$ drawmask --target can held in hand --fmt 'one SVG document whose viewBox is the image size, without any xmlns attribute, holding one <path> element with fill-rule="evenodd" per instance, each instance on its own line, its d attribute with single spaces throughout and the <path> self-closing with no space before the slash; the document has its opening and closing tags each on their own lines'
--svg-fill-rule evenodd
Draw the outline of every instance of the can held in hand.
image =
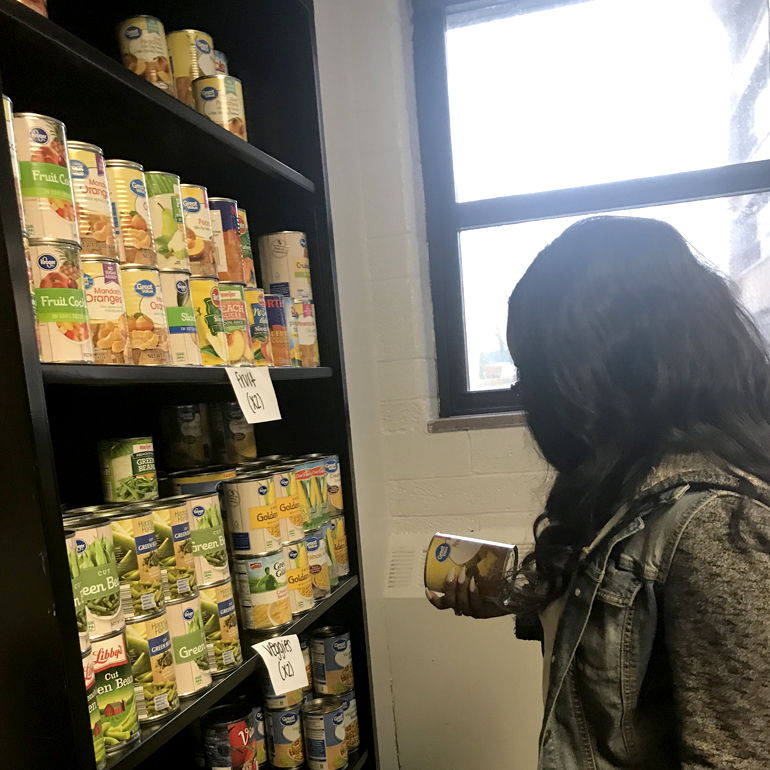
<svg viewBox="0 0 770 770">
<path fill-rule="evenodd" d="M 259 755 L 258 740 L 255 721 L 258 712 L 261 719 L 261 709 L 253 709 L 249 704 L 239 699 L 237 703 L 218 706 L 207 712 L 202 719 L 202 733 L 206 766 L 216 770 L 258 770 Z M 262 737 L 262 747 L 264 752 L 264 737 Z"/>
<path fill-rule="evenodd" d="M 225 331 L 227 339 L 230 366 L 253 366 L 254 362 L 250 331 L 247 314 L 243 284 L 239 283 L 220 281 L 220 299 Z"/>
<path fill-rule="evenodd" d="M 189 271 L 190 268 L 180 189 L 180 178 L 174 174 L 158 171 L 146 171 L 145 176 L 152 227 L 159 268 L 166 270 L 176 270 Z"/>
<path fill-rule="evenodd" d="M 307 241 L 305 233 L 293 231 L 286 231 L 259 236 L 258 245 L 262 277 L 266 293 L 275 294 L 305 300 L 312 300 L 313 296 L 311 283 Z"/>
<path fill-rule="evenodd" d="M 65 125 L 57 119 L 35 113 L 15 113 L 13 123 L 24 212 L 24 222 L 30 239 L 43 238 L 53 238 L 80 243 L 68 157 Z"/>
<path fill-rule="evenodd" d="M 193 550 L 192 533 L 190 521 L 191 513 L 185 501 L 179 500 L 163 500 L 156 503 L 147 503 L 141 505 L 151 511 L 158 547 L 158 555 L 160 563 L 164 600 L 172 600 L 193 595 L 197 589 L 197 584 Z"/>
<path fill-rule="evenodd" d="M 74 530 L 65 530 L 65 541 L 73 593 L 73 598 L 76 614 L 79 641 L 81 654 L 90 649 L 90 645 L 82 585 L 80 577 L 80 568 L 78 563 L 77 552 L 76 534 Z"/>
<path fill-rule="evenodd" d="M 296 542 L 304 538 L 304 522 L 303 513 L 300 505 L 298 491 L 298 483 L 293 465 L 282 465 L 273 469 L 281 543 Z"/>
<path fill-rule="evenodd" d="M 87 700 L 87 705 L 91 730 L 94 754 L 97 770 L 102 770 L 106 765 L 106 754 L 99 708 L 97 698 L 96 683 L 92 652 L 90 645 L 81 652 Z"/>
<path fill-rule="evenodd" d="M 313 589 L 313 595 L 315 599 L 321 599 L 331 594 L 329 570 L 329 561 L 326 550 L 326 545 L 322 530 L 318 529 L 306 533 L 304 539 L 307 549 L 308 560 Z"/>
<path fill-rule="evenodd" d="M 157 478 L 152 437 L 140 437 L 124 439 L 111 439 L 99 441 L 98 448 L 101 468 L 103 493 L 106 501 L 123 503 L 157 499 L 158 495 Z"/>
<path fill-rule="evenodd" d="M 279 628 L 289 623 L 292 616 L 289 602 L 283 554 L 282 549 L 276 552 L 257 557 L 236 558 L 235 567 L 242 621 L 244 628 L 252 630 L 263 630 Z"/>
<path fill-rule="evenodd" d="M 315 600 L 313 596 L 312 583 L 309 566 L 306 543 L 303 540 L 284 545 L 283 550 L 290 604 L 291 605 L 292 615 L 296 616 L 308 611 L 315 606 Z"/>
<path fill-rule="evenodd" d="M 169 349 L 172 365 L 201 365 L 201 355 L 194 309 L 192 305 L 190 285 L 190 274 L 185 271 L 160 271 L 161 288 L 169 331 Z"/>
<path fill-rule="evenodd" d="M 207 648 L 199 595 L 168 602 L 166 611 L 171 639 L 179 696 L 183 698 L 191 696 L 210 687 L 212 683 L 211 671 L 213 664 Z"/>
<path fill-rule="evenodd" d="M 229 75 L 228 60 L 226 55 L 222 52 L 215 49 L 213 52 L 214 62 L 215 60 L 216 75 Z"/>
<path fill-rule="evenodd" d="M 274 366 L 291 366 L 292 364 L 288 325 L 283 297 L 279 295 L 271 295 L 265 294 L 265 302 L 270 334 L 271 348 Z"/>
<path fill-rule="evenodd" d="M 219 284 L 217 278 L 199 277 L 191 277 L 190 284 L 193 303 L 203 366 L 226 366 L 229 362 L 229 355 L 221 307 Z"/>
<path fill-rule="evenodd" d="M 171 63 L 163 24 L 159 19 L 144 14 L 124 20 L 117 28 L 118 40 L 124 65 L 133 72 L 170 95 L 175 96 L 175 87 L 172 74 Z"/>
<path fill-rule="evenodd" d="M 211 210 L 212 226 L 217 254 L 218 277 L 220 281 L 245 283 L 245 277 L 239 229 L 237 201 L 229 198 L 211 197 L 209 201 Z"/>
<path fill-rule="evenodd" d="M 349 754 L 357 750 L 360 746 L 360 734 L 357 710 L 357 703 L 354 689 L 346 693 L 340 693 L 336 697 L 343 702 L 344 710 L 344 721 L 346 741 Z"/>
<path fill-rule="evenodd" d="M 217 277 L 217 268 L 208 195 L 206 188 L 199 185 L 181 184 L 180 189 L 185 226 L 185 231 L 191 272 L 193 276 L 200 276 Z"/>
<path fill-rule="evenodd" d="M 103 151 L 97 145 L 69 140 L 67 144 L 75 207 L 82 250 L 85 254 L 102 256 L 117 261 L 118 252 Z"/>
<path fill-rule="evenodd" d="M 298 341 L 301 366 L 305 368 L 312 368 L 320 366 L 320 361 L 314 303 L 310 300 L 293 300 L 297 317 Z"/>
<path fill-rule="evenodd" d="M 168 327 L 160 282 L 160 276 L 157 268 L 149 267 L 121 266 L 121 274 L 133 360 L 135 364 L 151 366 L 170 364 L 168 333 Z"/>
<path fill-rule="evenodd" d="M 165 609 L 147 619 L 127 621 L 126 632 L 127 649 L 131 661 L 138 718 L 140 723 L 154 722 L 163 719 L 179 709 L 179 701 L 171 641 Z"/>
<path fill-rule="evenodd" d="M 75 531 L 75 547 L 79 580 L 85 613 L 87 637 L 93 641 L 108 637 L 123 628 L 125 620 L 121 603 L 120 585 L 109 518 L 90 514 L 87 509 L 75 509 L 65 514 L 65 528 Z M 106 509 L 110 514 L 113 509 Z"/>
<path fill-rule="evenodd" d="M 176 495 L 202 494 L 204 493 L 211 494 L 215 493 L 220 482 L 236 477 L 235 468 L 223 466 L 209 466 L 200 468 L 195 468 L 168 474 L 173 489 Z"/>
<path fill-rule="evenodd" d="M 214 661 L 211 671 L 213 676 L 221 675 L 238 666 L 243 662 L 233 590 L 230 580 L 226 580 L 218 584 L 200 588 L 201 606 L 209 659 Z"/>
<path fill-rule="evenodd" d="M 94 356 L 88 319 L 79 245 L 74 242 L 46 238 L 30 239 L 29 248 L 31 263 L 40 357 L 42 362 L 93 362 Z"/>
<path fill-rule="evenodd" d="M 331 516 L 331 526 L 336 567 L 338 577 L 343 577 L 349 575 L 349 558 L 344 516 Z"/>
<path fill-rule="evenodd" d="M 128 654 L 125 631 L 121 630 L 111 636 L 92 642 L 92 649 L 97 697 L 103 736 L 107 754 L 120 750 L 139 739 L 139 725 L 131 662 Z"/>
<path fill-rule="evenodd" d="M 82 257 L 82 264 L 88 319 L 94 354 L 94 362 L 98 364 L 133 364 L 133 360 L 128 329 L 128 322 L 125 307 L 119 267 L 115 261 L 102 257 Z"/>
<path fill-rule="evenodd" d="M 281 548 L 280 531 L 274 479 L 271 472 L 241 475 L 222 483 L 222 498 L 227 510 L 227 519 L 233 555 L 254 556 L 260 554 L 274 552 Z"/>
<path fill-rule="evenodd" d="M 192 88 L 196 110 L 227 130 L 247 142 L 247 131 L 241 82 L 237 78 L 227 75 L 217 75 L 209 77 L 201 77 L 193 81 Z"/>
<path fill-rule="evenodd" d="M 209 493 L 188 495 L 180 499 L 187 505 L 190 516 L 190 523 L 196 579 L 199 587 L 215 584 L 230 578 L 230 568 L 227 554 L 225 533 L 218 494 L 214 491 Z"/>
<path fill-rule="evenodd" d="M 244 268 L 245 281 L 247 287 L 256 288 L 257 284 L 256 279 L 255 265 L 251 240 L 248 223 L 247 213 L 243 208 L 237 208 L 241 246 Z"/>
<path fill-rule="evenodd" d="M 119 260 L 121 264 L 157 266 L 157 262 L 143 166 L 130 160 L 105 160 L 105 165 L 119 252 Z"/>
<path fill-rule="evenodd" d="M 245 298 L 250 329 L 254 361 L 255 365 L 273 365 L 273 360 L 268 319 L 263 289 L 246 287 Z"/>
<path fill-rule="evenodd" d="M 164 606 L 164 599 L 157 539 L 151 510 L 127 506 L 113 516 L 110 521 L 120 582 L 121 600 L 125 617 L 137 619 L 147 617 L 154 614 Z"/>
<path fill-rule="evenodd" d="M 350 636 L 349 631 L 341 627 L 326 626 L 313 631 L 310 635 L 310 645 L 314 685 L 316 692 L 321 695 L 336 695 L 353 690 L 354 683 Z"/>
<path fill-rule="evenodd" d="M 195 107 L 192 91 L 192 81 L 199 77 L 216 75 L 216 67 L 213 54 L 213 40 L 207 33 L 191 29 L 170 32 L 167 36 L 167 43 L 171 59 L 177 99 L 191 107 Z"/>
<path fill-rule="evenodd" d="M 337 698 L 323 698 L 309 701 L 302 706 L 302 714 L 307 763 L 310 770 L 334 770 L 348 766 L 348 752 L 344 724 L 344 704 Z"/>
<path fill-rule="evenodd" d="M 271 765 L 282 770 L 290 770 L 301 767 L 305 761 L 301 721 L 301 707 L 299 705 L 283 710 L 266 712 L 266 718 L 268 754 Z"/>
</svg>

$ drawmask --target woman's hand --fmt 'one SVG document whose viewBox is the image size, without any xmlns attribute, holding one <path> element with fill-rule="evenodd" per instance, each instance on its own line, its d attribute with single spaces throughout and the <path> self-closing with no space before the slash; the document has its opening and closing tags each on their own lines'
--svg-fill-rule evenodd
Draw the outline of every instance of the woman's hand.
<svg viewBox="0 0 770 770">
<path fill-rule="evenodd" d="M 509 614 L 506 610 L 499 606 L 498 602 L 480 592 L 474 576 L 468 581 L 464 565 L 456 575 L 454 567 L 447 575 L 443 588 L 443 597 L 431 591 L 426 588 L 426 596 L 432 605 L 441 610 L 453 609 L 456 615 L 463 615 L 479 619 L 503 616 Z"/>
</svg>

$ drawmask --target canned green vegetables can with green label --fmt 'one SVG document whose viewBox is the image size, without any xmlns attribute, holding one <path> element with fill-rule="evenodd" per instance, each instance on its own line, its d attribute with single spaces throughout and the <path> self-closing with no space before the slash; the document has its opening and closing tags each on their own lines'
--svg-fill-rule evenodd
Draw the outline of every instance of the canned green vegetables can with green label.
<svg viewBox="0 0 770 770">
<path fill-rule="evenodd" d="M 199 586 L 212 585 L 230 578 L 230 572 L 224 528 L 218 493 L 193 495 L 177 499 L 184 500 L 190 513 L 190 524 L 196 580 Z"/>
<path fill-rule="evenodd" d="M 96 767 L 100 770 L 106 766 L 106 756 L 104 739 L 97 696 L 96 684 L 92 651 L 89 645 L 82 653 L 83 670 L 87 697 L 87 703 Z"/>
<path fill-rule="evenodd" d="M 194 594 L 197 587 L 190 523 L 190 511 L 184 501 L 162 502 L 144 505 L 152 506 L 152 513 L 158 545 L 158 553 L 160 561 L 164 593 L 165 599 L 176 599 Z"/>
<path fill-rule="evenodd" d="M 239 665 L 243 662 L 233 590 L 230 579 L 219 584 L 201 588 L 201 608 L 210 661 L 213 655 L 214 664 L 212 670 L 214 676 L 223 674 Z"/>
<path fill-rule="evenodd" d="M 153 500 L 158 498 L 158 490 L 152 437 L 104 440 L 99 442 L 99 453 L 101 465 L 103 492 L 106 502 L 136 502 L 144 500 Z"/>
<path fill-rule="evenodd" d="M 105 745 L 107 753 L 118 751 L 139 738 L 139 728 L 131 663 L 127 649 L 125 632 L 121 630 L 116 634 L 92 643 L 97 699 Z"/>
<path fill-rule="evenodd" d="M 200 596 L 170 602 L 167 606 L 167 617 L 172 646 L 178 688 L 180 697 L 191 696 L 211 686 L 212 682 L 211 669 L 216 667 L 207 647 L 200 601 Z"/>
<path fill-rule="evenodd" d="M 77 557 L 76 535 L 74 530 L 65 530 L 65 540 L 72 585 L 73 595 L 81 653 L 83 653 L 90 648 L 86 615 L 79 567 Z"/>
</svg>

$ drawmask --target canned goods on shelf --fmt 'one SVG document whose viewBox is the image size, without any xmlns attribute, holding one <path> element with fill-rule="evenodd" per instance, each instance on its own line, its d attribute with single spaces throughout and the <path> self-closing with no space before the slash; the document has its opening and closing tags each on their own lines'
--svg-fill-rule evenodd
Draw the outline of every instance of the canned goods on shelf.
<svg viewBox="0 0 770 770">
<path fill-rule="evenodd" d="M 108 184 L 119 253 L 119 260 L 121 264 L 157 266 L 157 262 L 144 171 L 140 164 L 125 160 L 113 159 L 105 161 Z"/>
<path fill-rule="evenodd" d="M 163 461 L 165 469 L 176 471 L 198 467 L 213 460 L 213 449 L 210 431 L 210 404 L 164 405 L 161 410 Z"/>
<path fill-rule="evenodd" d="M 284 303 L 290 351 L 291 365 L 296 368 L 302 368 L 301 352 L 299 345 L 299 338 L 297 308 L 293 299 L 289 297 L 284 297 Z"/>
<path fill-rule="evenodd" d="M 188 697 L 207 689 L 212 685 L 211 671 L 215 666 L 207 647 L 199 595 L 187 598 L 182 598 L 169 602 L 166 609 L 174 659 L 179 697 Z"/>
<path fill-rule="evenodd" d="M 305 541 L 300 541 L 283 545 L 283 549 L 290 603 L 293 616 L 299 615 L 310 610 L 315 606 L 315 602 L 306 545 Z"/>
<path fill-rule="evenodd" d="M 254 430 L 254 426 L 247 421 L 237 401 L 217 404 L 211 404 L 209 410 L 210 422 L 213 435 L 214 453 L 217 460 L 221 462 L 232 463 L 240 468 L 244 463 L 253 463 L 257 461 L 257 449 Z"/>
<path fill-rule="evenodd" d="M 160 282 L 160 275 L 157 267 L 125 265 L 120 267 L 133 359 L 135 364 L 152 366 L 159 365 L 167 365 L 171 363 L 169 352 L 168 327 Z"/>
<path fill-rule="evenodd" d="M 248 140 L 241 81 L 237 78 L 227 75 L 217 75 L 209 77 L 200 77 L 193 81 L 192 88 L 194 101 L 196 110 L 227 130 L 245 141 Z"/>
<path fill-rule="evenodd" d="M 348 751 L 344 726 L 344 706 L 341 700 L 331 697 L 307 701 L 302 707 L 303 730 L 305 739 L 306 759 L 309 770 L 333 770 L 347 767 Z"/>
<path fill-rule="evenodd" d="M 88 319 L 94 354 L 94 362 L 98 364 L 133 364 L 133 359 L 128 329 L 128 324 L 118 264 L 114 261 L 103 257 L 89 257 L 81 259 L 84 281 Z"/>
<path fill-rule="evenodd" d="M 217 706 L 209 710 L 201 720 L 203 746 L 207 767 L 219 770 L 256 770 L 260 766 L 260 757 L 266 763 L 266 755 L 264 741 L 264 725 L 261 709 L 250 705 L 245 699 L 240 699 L 235 703 Z"/>
<path fill-rule="evenodd" d="M 285 543 L 296 542 L 304 538 L 304 521 L 303 512 L 299 500 L 298 483 L 293 465 L 282 465 L 272 469 L 274 480 L 276 501 L 281 542 Z"/>
<path fill-rule="evenodd" d="M 339 577 L 336 560 L 336 552 L 332 528 L 330 522 L 325 522 L 321 528 L 325 542 L 329 573 L 330 586 L 333 588 L 339 584 Z"/>
<path fill-rule="evenodd" d="M 190 107 L 194 107 L 194 101 L 192 91 L 192 81 L 199 77 L 212 76 L 216 74 L 216 66 L 213 53 L 213 41 L 210 35 L 202 31 L 191 29 L 172 31 L 167 36 L 167 43 L 171 60 L 177 98 Z"/>
<path fill-rule="evenodd" d="M 330 516 L 343 515 L 343 499 L 341 485 L 341 476 L 339 459 L 337 455 L 331 455 L 326 458 L 325 465 L 325 481 L 327 493 L 326 499 L 327 503 L 327 509 Z"/>
<path fill-rule="evenodd" d="M 171 61 L 166 39 L 164 27 L 161 21 L 155 17 L 146 15 L 138 15 L 125 20 L 118 25 L 117 31 L 119 44 L 124 64 L 128 69 L 172 96 L 177 95 L 172 74 Z"/>
<path fill-rule="evenodd" d="M 169 478 L 176 494 L 181 495 L 204 493 L 214 493 L 221 482 L 235 477 L 236 471 L 232 466 L 218 465 L 198 468 L 193 468 L 182 471 L 170 473 Z"/>
<path fill-rule="evenodd" d="M 309 643 L 308 639 L 304 636 L 300 636 L 299 638 L 304 664 L 305 662 L 306 673 L 308 681 L 308 689 L 312 690 L 313 688 L 312 668 Z"/>
<path fill-rule="evenodd" d="M 225 332 L 227 338 L 230 366 L 253 366 L 254 362 L 250 331 L 245 300 L 244 284 L 234 282 L 220 281 L 220 300 Z"/>
<path fill-rule="evenodd" d="M 354 683 L 350 637 L 349 631 L 343 627 L 327 626 L 315 630 L 310 635 L 310 647 L 315 691 L 321 695 L 336 695 L 353 690 Z"/>
<path fill-rule="evenodd" d="M 301 688 L 281 694 L 277 694 L 268 675 L 265 670 L 260 676 L 260 684 L 265 708 L 268 710 L 281 710 L 301 706 L 305 700 L 305 690 Z"/>
<path fill-rule="evenodd" d="M 218 274 L 219 280 L 225 281 L 245 283 L 245 277 L 239 228 L 237 202 L 234 198 L 210 197 L 209 201 L 211 210 L 212 226 L 217 256 Z"/>
<path fill-rule="evenodd" d="M 327 495 L 325 464 L 326 456 L 321 455 L 314 459 L 303 458 L 295 466 L 298 496 L 304 524 L 306 531 L 314 531 L 329 521 Z"/>
<path fill-rule="evenodd" d="M 214 50 L 213 53 L 215 64 L 216 74 L 221 75 L 229 75 L 228 60 L 226 55 L 222 52 L 218 50 Z"/>
<path fill-rule="evenodd" d="M 262 277 L 266 293 L 306 300 L 312 300 L 313 296 L 311 282 L 306 233 L 294 231 L 285 231 L 259 236 L 258 246 Z"/>
<path fill-rule="evenodd" d="M 74 606 L 75 606 L 80 649 L 82 653 L 90 649 L 90 644 L 82 584 L 78 560 L 76 534 L 74 530 L 65 529 L 65 542 L 72 585 Z"/>
<path fill-rule="evenodd" d="M 284 297 L 279 295 L 265 294 L 265 303 L 270 335 L 270 342 L 274 366 L 291 366 L 292 364 L 289 334 Z"/>
<path fill-rule="evenodd" d="M 321 599 L 330 595 L 331 591 L 329 572 L 329 561 L 326 550 L 326 544 L 322 530 L 318 530 L 307 532 L 304 539 L 307 549 L 308 560 L 313 589 L 313 595 L 315 599 Z"/>
<path fill-rule="evenodd" d="M 219 283 L 216 278 L 193 276 L 190 280 L 191 293 L 201 351 L 201 357 L 203 365 L 210 366 L 226 366 L 229 362 L 229 353 L 222 314 Z"/>
<path fill-rule="evenodd" d="M 301 706 L 297 705 L 289 709 L 273 711 L 267 711 L 265 717 L 269 759 L 272 766 L 284 770 L 292 770 L 303 765 L 305 759 L 301 719 Z"/>
<path fill-rule="evenodd" d="M 160 171 L 146 171 L 145 176 L 152 227 L 159 268 L 165 270 L 189 271 L 190 268 L 180 189 L 180 179 L 177 175 Z"/>
<path fill-rule="evenodd" d="M 126 503 L 158 499 L 157 477 L 153 442 L 152 437 L 141 437 L 106 439 L 98 442 L 103 494 L 106 501 L 112 503 Z"/>
<path fill-rule="evenodd" d="M 222 486 L 222 498 L 227 509 L 227 517 L 232 548 L 234 555 L 255 556 L 259 554 L 275 552 L 281 547 L 280 530 L 273 473 L 267 472 L 237 476 L 224 482 Z"/>
<path fill-rule="evenodd" d="M 344 715 L 345 739 L 349 753 L 356 751 L 360 746 L 360 734 L 357 711 L 357 703 L 354 689 L 344 693 L 339 693 L 336 697 L 342 701 L 345 710 Z"/>
<path fill-rule="evenodd" d="M 282 549 L 278 551 L 260 556 L 237 558 L 234 565 L 243 627 L 250 630 L 268 630 L 282 627 L 288 624 L 292 617 L 290 607 L 283 554 Z"/>
<path fill-rule="evenodd" d="M 200 588 L 202 614 L 209 658 L 214 661 L 212 672 L 213 676 L 224 674 L 243 663 L 233 589 L 229 579 L 217 584 Z"/>
<path fill-rule="evenodd" d="M 256 288 L 257 285 L 254 258 L 246 211 L 242 208 L 238 208 L 238 217 L 241 246 L 244 268 L 245 283 L 247 287 Z"/>
<path fill-rule="evenodd" d="M 344 516 L 340 515 L 331 517 L 331 524 L 333 540 L 336 568 L 338 577 L 343 577 L 349 575 L 349 559 Z"/>
<path fill-rule="evenodd" d="M 270 331 L 263 289 L 247 287 L 245 291 L 245 298 L 250 329 L 255 366 L 273 365 L 272 347 L 270 341 Z"/>
<path fill-rule="evenodd" d="M 182 207 L 185 223 L 188 253 L 190 261 L 190 269 L 193 276 L 203 276 L 217 278 L 217 268 L 212 228 L 211 215 L 207 188 L 199 185 L 181 184 Z"/>
<path fill-rule="evenodd" d="M 187 271 L 169 270 L 161 270 L 160 275 L 161 288 L 169 332 L 169 350 L 172 364 L 188 366 L 202 364 L 195 313 L 192 305 L 190 285 L 190 275 Z"/>
<path fill-rule="evenodd" d="M 100 713 L 97 697 L 96 683 L 92 651 L 90 645 L 81 652 L 89 718 L 93 744 L 94 756 L 97 770 L 102 770 L 106 765 L 106 753 Z"/>
<path fill-rule="evenodd" d="M 305 368 L 312 368 L 320 366 L 320 361 L 315 312 L 315 306 L 312 300 L 303 300 L 298 299 L 293 300 L 297 317 L 298 344 L 301 365 Z"/>
</svg>

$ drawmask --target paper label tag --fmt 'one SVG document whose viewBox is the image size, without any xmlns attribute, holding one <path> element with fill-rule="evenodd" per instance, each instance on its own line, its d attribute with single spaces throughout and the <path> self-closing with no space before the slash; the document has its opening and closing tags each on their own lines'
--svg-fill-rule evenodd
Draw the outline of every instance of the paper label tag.
<svg viewBox="0 0 770 770">
<path fill-rule="evenodd" d="M 281 419 L 280 411 L 268 367 L 227 367 L 227 373 L 240 407 L 248 423 L 257 423 L 277 420 Z"/>
<path fill-rule="evenodd" d="M 307 688 L 309 684 L 303 655 L 297 635 L 289 635 L 260 642 L 253 645 L 253 649 L 260 655 L 266 666 L 273 689 L 278 696 L 294 690 Z"/>
</svg>

